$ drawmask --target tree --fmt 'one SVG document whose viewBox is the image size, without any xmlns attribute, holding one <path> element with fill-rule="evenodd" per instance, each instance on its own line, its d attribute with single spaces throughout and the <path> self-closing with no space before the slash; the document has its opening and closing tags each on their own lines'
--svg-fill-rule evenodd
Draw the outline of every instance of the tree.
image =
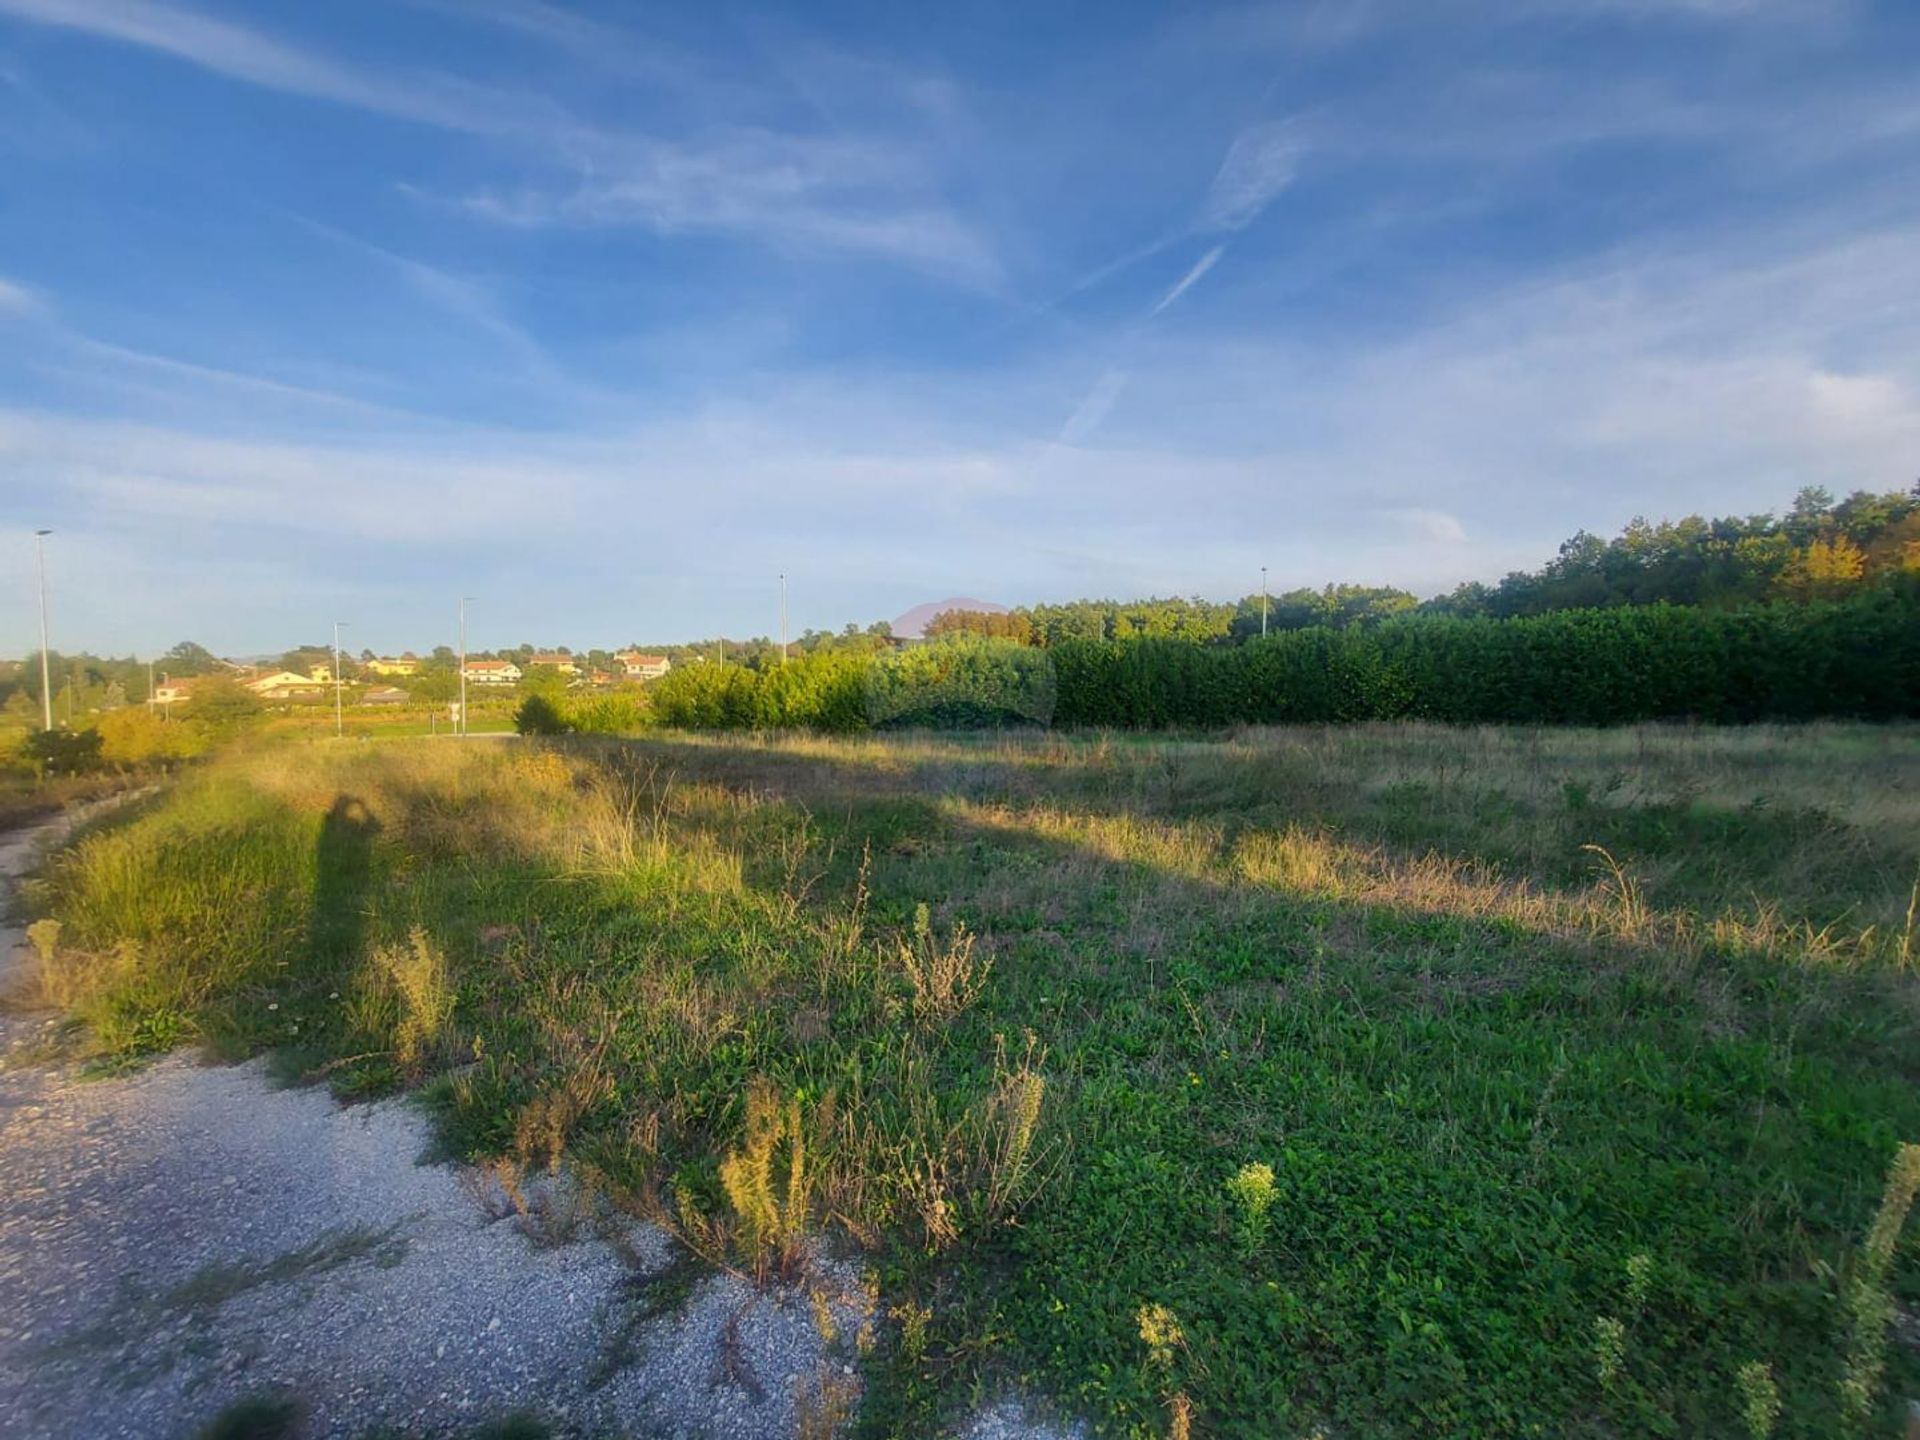
<svg viewBox="0 0 1920 1440">
<path fill-rule="evenodd" d="M 51 774 L 75 774 L 98 768 L 103 738 L 98 731 L 90 729 L 81 730 L 53 729 L 37 731 L 27 738 L 24 748 L 28 756 L 43 772 Z"/>
<path fill-rule="evenodd" d="M 158 668 L 170 677 L 183 678 L 212 673 L 222 668 L 219 659 L 203 646 L 191 641 L 182 641 L 171 648 L 157 662 Z"/>
<path fill-rule="evenodd" d="M 1788 594 L 1800 599 L 1831 599 L 1843 595 L 1860 582 L 1865 572 L 1865 554 L 1845 535 L 1837 535 L 1829 539 L 1814 540 L 1794 556 L 1782 573 L 1781 585 Z"/>
<path fill-rule="evenodd" d="M 198 753 L 204 748 L 204 737 L 198 726 L 168 719 L 141 707 L 129 707 L 102 716 L 96 728 L 101 740 L 101 758 L 112 765 L 135 766 L 185 758 Z"/>
<path fill-rule="evenodd" d="M 534 736 L 555 736 L 567 733 L 569 727 L 555 699 L 538 691 L 525 694 L 516 711 L 514 718 L 515 729 L 519 734 Z"/>
<path fill-rule="evenodd" d="M 209 734 L 218 737 L 229 735 L 245 727 L 262 713 L 263 707 L 258 697 L 237 682 L 229 679 L 212 679 L 196 687 L 186 708 L 187 717 L 204 727 Z"/>
<path fill-rule="evenodd" d="M 569 680 L 558 668 L 550 666 L 530 666 L 525 669 L 517 687 L 518 693 L 523 697 L 539 696 L 556 703 L 565 696 Z"/>
</svg>

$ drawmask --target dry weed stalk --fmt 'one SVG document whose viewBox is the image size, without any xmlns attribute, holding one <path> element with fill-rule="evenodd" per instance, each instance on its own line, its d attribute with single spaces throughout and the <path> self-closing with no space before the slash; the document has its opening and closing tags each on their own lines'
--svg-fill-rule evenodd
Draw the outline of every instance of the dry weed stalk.
<svg viewBox="0 0 1920 1440">
<path fill-rule="evenodd" d="M 747 1092 L 744 1136 L 740 1147 L 730 1152 L 720 1165 L 720 1180 L 738 1224 L 739 1236 L 751 1259 L 756 1279 L 764 1283 L 771 1271 L 784 1281 L 793 1281 L 805 1261 L 805 1239 L 815 1181 L 808 1130 L 799 1098 L 783 1099 L 769 1082 L 755 1079 Z M 833 1126 L 833 1100 L 831 1094 L 816 1104 L 814 1120 L 822 1134 Z"/>
<path fill-rule="evenodd" d="M 932 930 L 928 906 L 923 903 L 916 906 L 912 936 L 900 943 L 900 961 L 913 993 L 913 1011 L 916 1022 L 937 1025 L 951 1020 L 976 1000 L 992 967 L 991 957 L 976 963 L 975 938 L 958 919 L 944 940 Z"/>
<path fill-rule="evenodd" d="M 1920 1187 L 1920 1144 L 1901 1144 L 1888 1170 L 1881 1204 L 1863 1244 L 1844 1298 L 1850 1324 L 1846 1370 L 1839 1387 L 1843 1413 L 1855 1427 L 1865 1427 L 1877 1398 L 1886 1359 L 1887 1338 L 1895 1308 L 1887 1280 L 1896 1247 Z"/>
<path fill-rule="evenodd" d="M 401 1012 L 396 1028 L 395 1053 L 403 1068 L 417 1069 L 430 1049 L 440 1040 L 454 1008 L 456 997 L 446 956 L 418 925 L 410 930 L 407 944 L 376 947 L 373 961 L 398 998 Z"/>
</svg>

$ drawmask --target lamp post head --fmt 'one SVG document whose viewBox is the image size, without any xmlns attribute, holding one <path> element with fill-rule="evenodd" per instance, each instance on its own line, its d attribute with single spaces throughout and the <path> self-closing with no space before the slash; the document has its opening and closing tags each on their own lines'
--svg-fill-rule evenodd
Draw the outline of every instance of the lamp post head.
<svg viewBox="0 0 1920 1440">
<path fill-rule="evenodd" d="M 35 529 L 35 537 L 43 537 L 53 534 L 53 530 L 47 528 Z"/>
</svg>

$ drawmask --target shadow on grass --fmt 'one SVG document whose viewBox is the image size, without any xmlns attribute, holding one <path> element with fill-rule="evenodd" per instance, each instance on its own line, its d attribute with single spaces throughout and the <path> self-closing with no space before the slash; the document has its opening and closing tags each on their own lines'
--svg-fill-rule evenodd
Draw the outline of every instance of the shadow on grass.
<svg viewBox="0 0 1920 1440">
<path fill-rule="evenodd" d="M 308 930 L 309 947 L 314 958 L 324 964 L 339 965 L 357 961 L 365 945 L 374 860 L 374 846 L 381 827 L 363 800 L 343 794 L 333 802 L 322 824 L 317 844 L 315 880 Z"/>
</svg>

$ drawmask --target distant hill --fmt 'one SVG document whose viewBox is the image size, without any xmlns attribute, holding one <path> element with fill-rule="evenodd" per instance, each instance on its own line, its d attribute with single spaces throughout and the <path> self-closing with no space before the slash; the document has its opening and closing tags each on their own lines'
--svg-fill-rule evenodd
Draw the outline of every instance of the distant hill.
<svg viewBox="0 0 1920 1440">
<path fill-rule="evenodd" d="M 994 614 L 1008 613 L 1008 607 L 990 602 L 967 597 L 956 597 L 924 603 L 909 610 L 891 622 L 892 635 L 907 639 L 923 638 L 926 625 L 937 615 L 949 611 L 965 611 Z"/>
</svg>

